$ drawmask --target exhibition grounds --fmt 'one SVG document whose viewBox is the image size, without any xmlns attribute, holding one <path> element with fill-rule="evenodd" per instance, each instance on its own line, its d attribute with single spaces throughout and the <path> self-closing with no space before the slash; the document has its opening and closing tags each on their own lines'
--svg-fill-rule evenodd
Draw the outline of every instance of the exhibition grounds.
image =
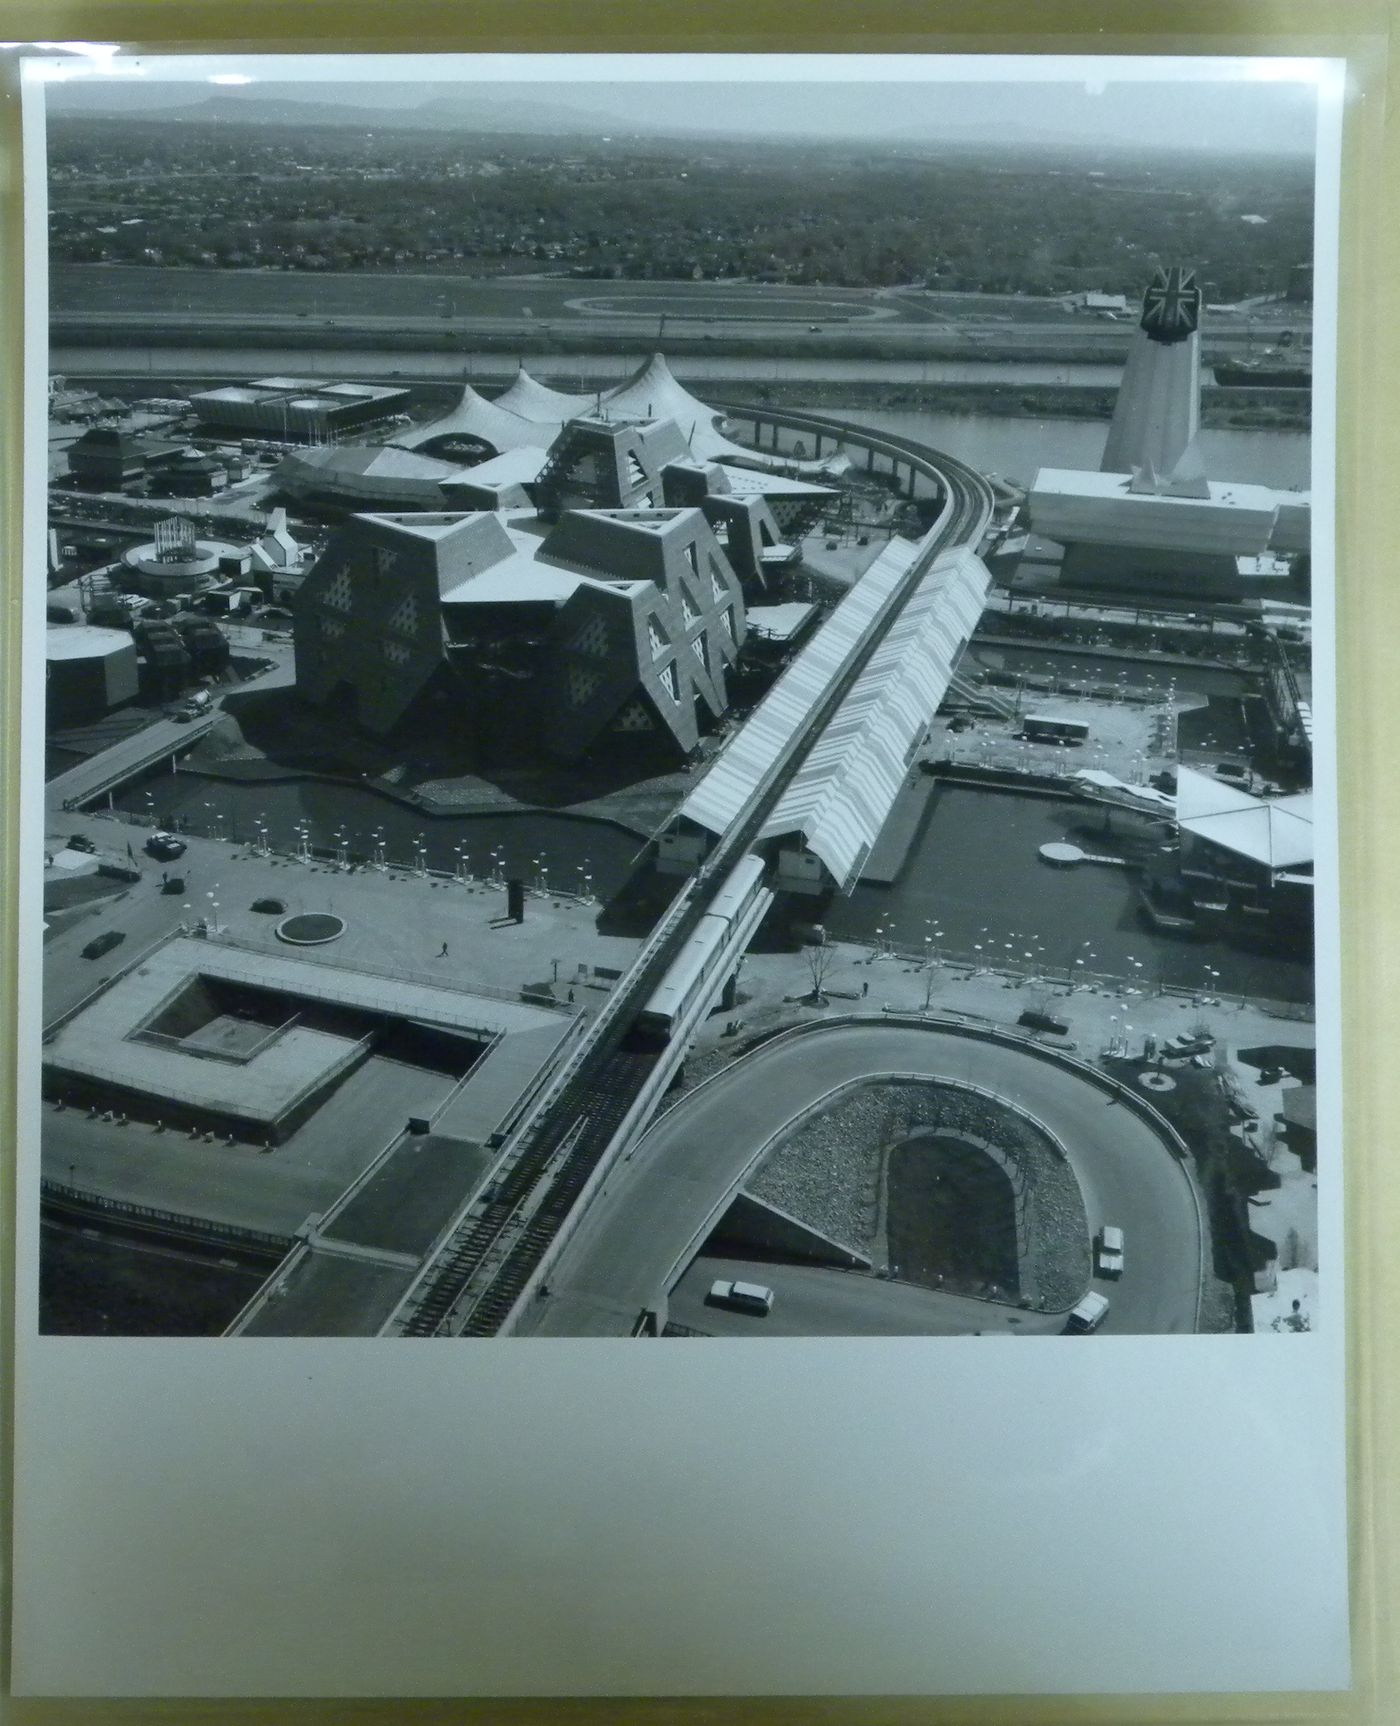
<svg viewBox="0 0 1400 1726">
<path fill-rule="evenodd" d="M 51 386 L 42 1160 L 47 1328 L 241 1336 L 1125 1334 L 1307 1328 L 1316 1302 L 1310 497 L 1208 471 L 1200 437 L 1202 298 L 1188 269 L 1167 268 L 1144 292 L 1099 469 L 1044 466 L 1020 484 L 859 418 L 698 395 L 656 353 L 607 389 L 562 389 L 522 368 L 499 394 L 281 374 L 207 387 Z"/>
</svg>

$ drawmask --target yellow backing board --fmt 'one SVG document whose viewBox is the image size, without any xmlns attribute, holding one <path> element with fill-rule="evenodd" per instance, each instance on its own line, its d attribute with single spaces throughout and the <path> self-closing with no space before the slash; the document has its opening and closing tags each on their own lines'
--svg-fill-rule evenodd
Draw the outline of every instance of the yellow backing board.
<svg viewBox="0 0 1400 1726">
<path fill-rule="evenodd" d="M 1388 1319 L 1400 1301 L 1400 1200 L 1389 1166 L 1393 1145 L 1393 1003 L 1400 994 L 1400 801 L 1390 754 L 1400 719 L 1400 689 L 1390 667 L 1391 643 L 1400 639 L 1400 602 L 1386 505 L 1400 458 L 1397 418 L 1400 226 L 1394 219 L 1394 186 L 1400 182 L 1400 121 L 1391 110 L 1393 4 L 1232 3 L 1032 4 L 811 0 L 712 0 L 705 8 L 601 1 L 375 5 L 359 0 L 244 0 L 0 0 L 0 34 L 12 41 L 107 40 L 134 51 L 351 52 L 558 50 L 1172 52 L 1345 55 L 1353 73 L 1344 161 L 1338 395 L 1338 668 L 1343 901 L 1352 1578 L 1355 1684 L 1349 1695 L 931 1699 L 927 1698 L 329 1702 L 324 1701 L 9 1701 L 16 1726 L 116 1721 L 225 1722 L 578 1722 L 581 1726 L 838 1723 L 899 1726 L 916 1722 L 1352 1722 L 1380 1726 L 1400 1717 L 1400 1666 L 1394 1622 L 1400 1611 L 1400 1380 Z M 0 81 L 0 322 L 6 362 L 0 372 L 0 553 L 3 557 L 4 871 L 15 880 L 22 318 L 45 313 L 22 305 L 19 116 L 11 63 Z M 7 1011 L 17 986 L 13 893 L 7 895 L 0 992 Z M 14 1195 L 10 1163 L 5 1162 L 5 1317 L 13 1313 Z M 0 1111 L 6 1141 L 14 1094 L 13 1038 L 6 1029 Z M 7 1434 L 24 1417 L 7 1397 Z"/>
</svg>

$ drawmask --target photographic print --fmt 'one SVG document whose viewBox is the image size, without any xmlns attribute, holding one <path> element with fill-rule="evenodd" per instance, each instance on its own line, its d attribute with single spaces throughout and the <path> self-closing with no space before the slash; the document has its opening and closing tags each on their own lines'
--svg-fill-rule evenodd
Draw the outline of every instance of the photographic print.
<svg viewBox="0 0 1400 1726">
<path fill-rule="evenodd" d="M 919 77 L 493 80 L 464 69 L 409 79 L 327 58 L 318 75 L 54 76 L 45 84 L 49 361 L 44 660 L 43 883 L 40 1331 L 82 1337 L 755 1339 L 1305 1334 L 1339 1301 L 1336 1265 L 1319 1253 L 1319 1188 L 1339 1181 L 1340 1146 L 1318 1129 L 1318 962 L 1336 964 L 1331 904 L 1313 911 L 1333 843 L 1330 512 L 1330 323 L 1313 321 L 1320 179 L 1316 72 L 1099 73 L 937 65 Z"/>
</svg>

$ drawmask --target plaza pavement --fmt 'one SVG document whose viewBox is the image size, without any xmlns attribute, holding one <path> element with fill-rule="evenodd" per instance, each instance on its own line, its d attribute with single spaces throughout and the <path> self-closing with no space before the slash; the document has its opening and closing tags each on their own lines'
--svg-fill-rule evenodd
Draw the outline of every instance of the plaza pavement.
<svg viewBox="0 0 1400 1726">
<path fill-rule="evenodd" d="M 519 1003 L 522 988 L 554 983 L 560 1018 L 590 1012 L 606 997 L 592 967 L 622 972 L 636 951 L 636 941 L 597 932 L 598 906 L 562 897 L 527 896 L 524 924 L 505 924 L 503 890 L 369 869 L 352 872 L 260 854 L 249 846 L 192 836 L 179 862 L 159 864 L 141 854 L 145 829 L 98 815 L 50 815 L 48 845 L 80 832 L 121 858 L 131 836 L 142 879 L 62 920 L 45 942 L 44 1020 L 49 1023 L 189 920 L 218 918 L 213 944 L 235 940 L 284 960 L 298 956 L 320 969 L 325 962 L 487 995 L 498 1017 L 504 997 Z M 255 1147 L 212 1144 L 134 1121 L 125 1127 L 45 1104 L 42 1113 L 42 1164 L 44 1176 L 114 1197 L 276 1232 L 293 1231 L 312 1211 L 325 1210 L 414 1114 L 436 1106 L 452 1087 L 442 1076 L 374 1060 L 344 1083 L 302 1128 L 270 1155 Z M 326 947 L 302 951 L 278 941 L 273 930 L 279 917 L 251 911 L 252 902 L 265 896 L 281 899 L 289 912 L 330 911 L 347 920 L 346 934 Z M 98 960 L 83 959 L 81 949 L 95 934 L 111 929 L 124 933 L 124 943 Z M 187 887 L 179 896 L 161 893 L 162 874 L 183 872 Z"/>
</svg>

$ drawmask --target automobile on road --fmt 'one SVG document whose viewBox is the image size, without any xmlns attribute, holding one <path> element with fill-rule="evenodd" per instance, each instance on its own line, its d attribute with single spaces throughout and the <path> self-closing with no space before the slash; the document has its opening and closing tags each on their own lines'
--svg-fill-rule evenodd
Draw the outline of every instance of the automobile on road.
<svg viewBox="0 0 1400 1726">
<path fill-rule="evenodd" d="M 159 830 L 150 835 L 146 841 L 144 848 L 148 855 L 160 861 L 171 861 L 183 855 L 187 847 L 186 842 L 174 834 Z"/>
<path fill-rule="evenodd" d="M 765 1316 L 770 1312 L 774 1301 L 773 1291 L 765 1286 L 737 1280 L 720 1279 L 712 1282 L 707 1298 L 707 1303 Z"/>
<path fill-rule="evenodd" d="M 123 931 L 109 930 L 89 941 L 82 949 L 82 955 L 89 959 L 97 959 L 109 952 L 126 939 Z"/>
</svg>

